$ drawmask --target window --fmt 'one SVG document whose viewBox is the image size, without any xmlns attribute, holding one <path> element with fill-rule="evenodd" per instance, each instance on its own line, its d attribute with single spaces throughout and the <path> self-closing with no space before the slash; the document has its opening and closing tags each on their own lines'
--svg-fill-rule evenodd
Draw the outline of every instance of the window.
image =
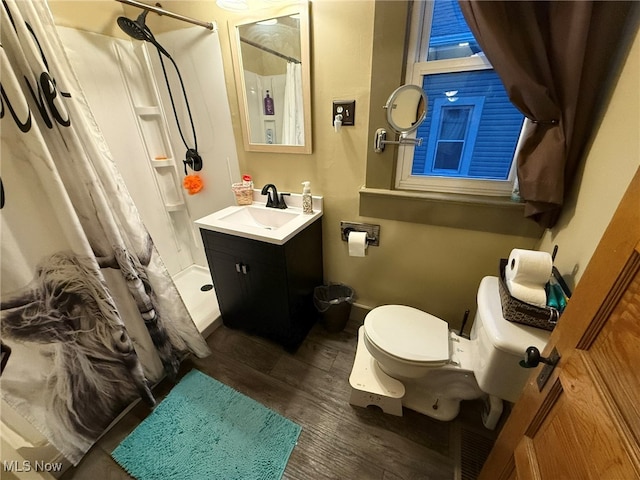
<svg viewBox="0 0 640 480">
<path fill-rule="evenodd" d="M 429 141 L 426 151 L 426 155 L 421 155 L 420 151 L 414 153 L 414 158 L 418 157 L 419 162 L 414 162 L 413 170 L 416 174 L 439 176 L 468 176 L 484 102 L 484 97 L 470 97 L 462 99 L 456 98 L 456 91 L 451 91 L 448 98 L 438 98 L 434 103 L 431 126 L 428 137 Z M 421 163 L 424 168 L 419 168 Z"/>
<path fill-rule="evenodd" d="M 414 135 L 423 140 L 420 146 L 400 146 L 396 185 L 398 189 L 420 190 L 487 195 L 510 195 L 515 178 L 513 160 L 525 117 L 510 103 L 501 81 L 486 59 L 469 29 L 455 0 L 438 0 L 434 2 L 417 2 L 412 22 L 409 58 L 415 59 L 415 63 L 408 64 L 406 83 L 421 85 L 428 96 L 428 116 Z"/>
</svg>

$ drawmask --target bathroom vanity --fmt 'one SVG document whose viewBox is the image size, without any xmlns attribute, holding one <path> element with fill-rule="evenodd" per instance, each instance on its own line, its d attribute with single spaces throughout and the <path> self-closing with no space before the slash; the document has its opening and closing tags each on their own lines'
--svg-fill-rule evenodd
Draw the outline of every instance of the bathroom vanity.
<svg viewBox="0 0 640 480">
<path fill-rule="evenodd" d="M 295 350 L 303 340 L 317 318 L 313 302 L 313 289 L 323 283 L 322 237 L 321 210 L 313 215 L 304 215 L 294 207 L 283 211 L 266 208 L 262 205 L 254 205 L 228 208 L 196 221 L 200 229 L 224 325 L 243 330 L 276 341 L 289 350 Z"/>
</svg>

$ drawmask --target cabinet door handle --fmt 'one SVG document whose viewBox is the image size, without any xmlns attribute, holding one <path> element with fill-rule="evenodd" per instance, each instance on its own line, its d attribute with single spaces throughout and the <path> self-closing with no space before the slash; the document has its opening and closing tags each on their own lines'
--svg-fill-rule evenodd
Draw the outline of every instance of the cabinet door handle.
<svg viewBox="0 0 640 480">
<path fill-rule="evenodd" d="M 241 273 L 241 265 L 240 263 L 236 263 L 235 266 L 237 273 Z"/>
<path fill-rule="evenodd" d="M 247 274 L 248 270 L 247 265 L 242 264 L 241 267 L 241 269 L 243 274 Z"/>
</svg>

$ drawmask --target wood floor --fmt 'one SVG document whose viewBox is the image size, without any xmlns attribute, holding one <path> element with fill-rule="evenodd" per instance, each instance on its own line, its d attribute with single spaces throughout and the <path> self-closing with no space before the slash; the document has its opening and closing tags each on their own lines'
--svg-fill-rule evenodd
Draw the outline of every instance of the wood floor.
<svg viewBox="0 0 640 480">
<path fill-rule="evenodd" d="M 480 419 L 480 401 L 463 402 L 461 414 L 452 422 L 444 423 L 405 409 L 403 418 L 388 415 L 376 408 L 352 407 L 348 402 L 350 391 L 348 380 L 355 353 L 358 321 L 352 319 L 343 332 L 330 334 L 318 323 L 295 354 L 287 353 L 279 346 L 269 341 L 221 326 L 207 338 L 213 354 L 205 359 L 191 359 L 183 362 L 181 376 L 195 368 L 243 393 L 301 425 L 302 431 L 288 463 L 283 479 L 340 479 L 387 480 L 410 479 L 472 479 L 492 444 L 495 434 L 483 428 Z M 62 479 L 118 480 L 131 478 L 109 457 L 110 453 L 151 411 L 140 402 L 98 442 L 78 466 L 67 471 Z M 165 381 L 153 390 L 159 402 L 173 385 Z M 465 464 L 470 465 L 470 471 L 460 472 L 460 451 L 465 451 Z M 474 437 L 482 440 L 463 447 L 464 439 Z"/>
</svg>

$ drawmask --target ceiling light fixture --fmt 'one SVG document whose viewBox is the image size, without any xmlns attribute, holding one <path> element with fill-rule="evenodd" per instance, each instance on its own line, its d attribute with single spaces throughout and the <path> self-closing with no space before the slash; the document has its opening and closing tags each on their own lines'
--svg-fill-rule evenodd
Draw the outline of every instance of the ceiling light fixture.
<svg viewBox="0 0 640 480">
<path fill-rule="evenodd" d="M 232 11 L 243 11 L 249 9 L 248 4 L 246 0 L 216 0 L 216 5 L 221 8 L 225 10 Z"/>
</svg>

